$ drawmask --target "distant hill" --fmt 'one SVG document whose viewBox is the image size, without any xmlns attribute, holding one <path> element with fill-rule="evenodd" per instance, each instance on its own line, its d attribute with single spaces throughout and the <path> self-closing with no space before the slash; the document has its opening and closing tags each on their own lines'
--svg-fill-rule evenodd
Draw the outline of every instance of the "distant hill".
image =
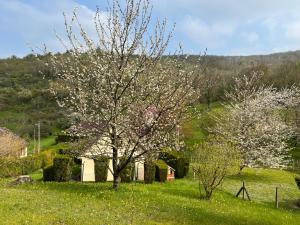
<svg viewBox="0 0 300 225">
<path fill-rule="evenodd" d="M 58 130 L 63 129 L 69 125 L 68 121 L 63 110 L 59 108 L 53 98 L 48 91 L 48 81 L 42 77 L 39 71 L 44 69 L 42 63 L 36 60 L 33 55 L 29 55 L 23 58 L 12 57 L 5 59 L 0 59 L 0 127 L 7 127 L 22 136 L 27 135 L 32 136 L 33 132 L 33 125 L 39 121 L 42 123 L 42 135 L 46 136 Z M 203 63 L 215 73 L 217 73 L 222 79 L 221 84 L 213 99 L 215 101 L 222 99 L 222 95 L 224 91 L 231 83 L 232 77 L 242 73 L 247 73 L 253 70 L 261 70 L 265 73 L 264 82 L 269 84 L 271 83 L 278 87 L 289 86 L 293 84 L 300 85 L 300 51 L 294 51 L 292 52 L 276 53 L 268 55 L 238 56 L 217 56 L 209 55 L 201 59 Z M 193 64 L 198 63 L 199 56 L 193 55 L 188 57 L 188 63 Z M 49 79 L 51 79 L 51 74 L 49 71 Z"/>
</svg>

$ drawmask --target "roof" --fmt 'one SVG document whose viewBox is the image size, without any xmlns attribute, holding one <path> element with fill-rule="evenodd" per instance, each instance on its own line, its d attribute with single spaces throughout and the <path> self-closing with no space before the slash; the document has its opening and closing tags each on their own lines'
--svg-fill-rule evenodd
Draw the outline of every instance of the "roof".
<svg viewBox="0 0 300 225">
<path fill-rule="evenodd" d="M 0 136 L 5 135 L 10 135 L 14 137 L 15 138 L 21 139 L 24 140 L 24 144 L 25 142 L 25 140 L 19 136 L 8 129 L 4 127 L 0 127 Z"/>
</svg>

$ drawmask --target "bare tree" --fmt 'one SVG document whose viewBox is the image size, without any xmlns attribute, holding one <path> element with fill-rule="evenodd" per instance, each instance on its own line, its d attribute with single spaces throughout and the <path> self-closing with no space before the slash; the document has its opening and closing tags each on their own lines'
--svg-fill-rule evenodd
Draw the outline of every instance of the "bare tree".
<svg viewBox="0 0 300 225">
<path fill-rule="evenodd" d="M 57 78 L 52 84 L 51 92 L 56 96 L 59 105 L 77 113 L 81 121 L 79 124 L 73 126 L 73 132 L 79 135 L 93 138 L 98 147 L 93 149 L 96 154 L 104 154 L 112 157 L 113 165 L 114 189 L 118 188 L 120 180 L 120 174 L 127 164 L 133 161 L 138 160 L 147 155 L 156 153 L 164 146 L 174 143 L 176 136 L 176 127 L 185 113 L 189 104 L 194 98 L 194 93 L 191 88 L 193 71 L 186 72 L 183 59 L 176 55 L 165 57 L 163 56 L 173 32 L 166 32 L 167 26 L 166 21 L 158 21 L 152 33 L 149 27 L 151 20 L 151 7 L 148 0 L 127 0 L 124 9 L 118 0 L 113 0 L 108 7 L 107 17 L 104 21 L 100 10 L 97 10 L 94 21 L 96 32 L 98 36 L 97 40 L 92 40 L 81 25 L 75 11 L 70 22 L 65 19 L 68 43 L 62 42 L 69 52 L 62 55 L 51 55 L 49 65 Z M 74 27 L 79 27 L 80 35 L 76 35 Z"/>
</svg>

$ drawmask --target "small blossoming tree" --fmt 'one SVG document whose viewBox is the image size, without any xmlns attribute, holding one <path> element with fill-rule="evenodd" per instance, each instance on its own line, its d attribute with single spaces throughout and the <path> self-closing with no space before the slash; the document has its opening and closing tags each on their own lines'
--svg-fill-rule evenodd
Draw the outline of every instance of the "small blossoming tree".
<svg viewBox="0 0 300 225">
<path fill-rule="evenodd" d="M 68 43 L 64 43 L 68 51 L 61 55 L 51 55 L 49 65 L 55 75 L 55 80 L 52 84 L 51 91 L 55 95 L 60 106 L 64 107 L 77 114 L 80 119 L 80 123 L 74 125 L 72 130 L 75 134 L 93 138 L 96 142 L 101 139 L 106 148 L 98 148 L 96 154 L 105 154 L 112 157 L 114 182 L 113 186 L 116 190 L 119 184 L 121 171 L 125 168 L 128 163 L 158 152 L 162 147 L 175 143 L 176 133 L 175 128 L 185 114 L 188 106 L 195 97 L 191 87 L 193 79 L 193 70 L 185 70 L 183 60 L 175 55 L 168 57 L 163 56 L 173 32 L 166 33 L 167 21 L 157 22 L 153 31 L 148 28 L 151 21 L 151 8 L 148 0 L 127 0 L 124 8 L 118 0 L 113 0 L 109 7 L 104 21 L 101 10 L 97 10 L 94 22 L 98 40 L 91 39 L 81 25 L 75 11 L 71 21 L 66 21 L 66 27 Z M 80 29 L 80 36 L 77 35 L 74 26 Z"/>
<path fill-rule="evenodd" d="M 289 89 L 277 90 L 271 87 L 261 86 L 257 85 L 262 73 L 254 72 L 250 77 L 243 76 L 236 79 L 234 88 L 232 92 L 227 94 L 229 102 L 225 107 L 225 113 L 216 118 L 217 125 L 212 131 L 226 138 L 236 145 L 240 149 L 243 162 L 240 169 L 246 166 L 260 166 L 276 168 L 286 166 L 289 160 L 289 150 L 287 141 L 293 134 L 294 128 L 284 121 L 280 113 L 282 110 L 299 105 L 300 95 L 299 89 L 293 87 Z"/>
<path fill-rule="evenodd" d="M 205 196 L 201 196 L 208 200 L 211 198 L 214 191 L 219 185 L 221 185 L 226 175 L 237 173 L 240 162 L 240 156 L 239 152 L 233 144 L 229 142 L 225 139 L 219 136 L 212 136 L 208 137 L 206 141 L 196 146 L 195 145 L 194 153 L 192 159 L 192 168 L 194 172 L 196 177 L 199 181 L 199 185 L 200 195 L 201 195 L 201 187 L 203 187 L 205 192 Z"/>
</svg>

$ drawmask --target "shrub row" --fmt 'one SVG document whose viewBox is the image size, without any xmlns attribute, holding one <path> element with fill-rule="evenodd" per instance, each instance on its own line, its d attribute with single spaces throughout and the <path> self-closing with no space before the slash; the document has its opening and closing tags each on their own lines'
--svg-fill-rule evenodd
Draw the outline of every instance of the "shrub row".
<svg viewBox="0 0 300 225">
<path fill-rule="evenodd" d="M 189 167 L 189 159 L 183 155 L 183 153 L 176 151 L 168 149 L 167 149 L 160 153 L 160 154 L 159 158 L 164 161 L 175 170 L 175 177 L 177 178 L 181 178 L 185 177 L 188 173 Z"/>
<path fill-rule="evenodd" d="M 295 177 L 295 181 L 299 189 L 300 189 L 300 175 L 296 175 Z"/>
<path fill-rule="evenodd" d="M 56 137 L 55 142 L 56 140 L 56 144 L 64 142 L 73 142 L 79 139 L 78 138 L 78 137 L 66 134 L 60 134 Z"/>
<path fill-rule="evenodd" d="M 155 177 L 156 167 L 155 162 L 145 162 L 144 165 L 144 181 L 146 184 L 150 184 L 154 182 L 155 181 Z"/>
<path fill-rule="evenodd" d="M 98 157 L 98 158 L 94 160 L 95 174 L 95 181 L 98 182 L 103 182 L 107 181 L 108 171 L 109 162 L 109 158 L 107 157 Z"/>
<path fill-rule="evenodd" d="M 135 166 L 133 162 L 129 162 L 131 163 L 128 163 L 124 169 L 122 170 L 120 174 L 121 182 L 123 182 L 127 183 L 133 181 L 134 175 L 134 170 Z M 121 158 L 120 161 L 121 164 L 124 159 Z"/>
<path fill-rule="evenodd" d="M 167 178 L 168 169 L 168 165 L 162 160 L 157 160 L 155 163 L 156 170 L 155 171 L 155 177 L 156 181 L 163 182 L 165 182 Z"/>
<path fill-rule="evenodd" d="M 53 165 L 43 169 L 43 175 L 44 181 L 54 181 L 63 182 L 71 180 L 73 170 L 74 162 L 73 158 L 65 155 L 56 155 L 53 161 Z"/>
<path fill-rule="evenodd" d="M 55 152 L 48 150 L 49 151 L 44 151 L 39 154 L 34 155 L 21 158 L 10 157 L 0 158 L 0 176 L 1 178 L 6 177 L 10 177 L 15 176 L 24 175 L 28 174 L 37 170 L 48 166 L 52 164 L 55 153 Z"/>
</svg>

